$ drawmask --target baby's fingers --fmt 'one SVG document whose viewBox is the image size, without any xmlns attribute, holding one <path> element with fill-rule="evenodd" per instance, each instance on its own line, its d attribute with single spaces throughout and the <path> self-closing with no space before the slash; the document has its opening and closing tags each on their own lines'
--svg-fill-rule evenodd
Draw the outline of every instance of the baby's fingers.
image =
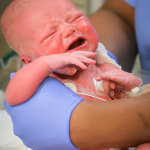
<svg viewBox="0 0 150 150">
<path fill-rule="evenodd" d="M 69 68 L 66 73 L 63 74 L 70 75 L 74 75 L 76 73 L 77 69 L 73 68 Z"/>
<path fill-rule="evenodd" d="M 132 89 L 125 88 L 127 87 L 119 84 L 116 84 L 116 89 L 123 90 L 129 91 L 128 90 L 130 91 Z"/>
<path fill-rule="evenodd" d="M 75 57 L 75 58 L 83 62 L 83 63 L 90 64 L 95 64 L 96 62 L 96 61 L 90 58 L 88 58 L 84 56 L 80 55 L 77 55 L 73 57 Z"/>
<path fill-rule="evenodd" d="M 103 88 L 105 92 L 105 93 L 109 93 L 110 88 L 109 87 L 109 81 L 105 80 L 103 82 Z"/>
<path fill-rule="evenodd" d="M 84 70 L 87 69 L 86 65 L 81 61 L 80 60 L 76 58 L 72 58 L 70 64 L 77 66 Z"/>
<path fill-rule="evenodd" d="M 111 82 L 107 80 L 103 80 L 103 88 L 106 93 L 109 93 L 110 89 L 114 90 L 116 87 L 115 83 L 113 82 Z"/>
<path fill-rule="evenodd" d="M 111 82 L 109 83 L 110 89 L 113 89 L 113 91 L 116 87 L 115 83 L 113 82 Z"/>
<path fill-rule="evenodd" d="M 96 56 L 96 53 L 94 52 L 80 51 L 76 51 L 71 53 L 74 55 L 80 55 L 90 58 L 92 58 Z"/>
<path fill-rule="evenodd" d="M 95 81 L 99 81 L 103 80 L 101 76 L 99 77 L 94 78 L 97 80 Z"/>
<path fill-rule="evenodd" d="M 104 80 L 110 80 L 116 82 L 118 82 L 118 77 L 116 77 L 116 75 L 114 73 L 110 72 L 106 72 L 104 73 L 103 73 L 99 76 L 101 77 L 97 77 L 97 81 Z M 119 79 L 120 79 L 120 78 L 119 77 Z"/>
<path fill-rule="evenodd" d="M 104 80 L 110 80 L 114 81 L 114 74 L 113 73 L 108 71 L 109 72 L 101 73 L 99 77 L 96 78 L 97 81 Z"/>
</svg>

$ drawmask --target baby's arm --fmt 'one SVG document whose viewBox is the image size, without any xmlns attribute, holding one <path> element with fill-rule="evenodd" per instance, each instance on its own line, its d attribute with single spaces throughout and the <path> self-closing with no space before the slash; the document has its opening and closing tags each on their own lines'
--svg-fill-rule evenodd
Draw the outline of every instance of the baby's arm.
<svg viewBox="0 0 150 150">
<path fill-rule="evenodd" d="M 113 89 L 118 89 L 122 90 L 129 91 L 134 88 L 140 86 L 141 82 L 141 80 L 137 77 L 130 73 L 124 71 L 118 68 L 119 69 L 113 69 L 105 72 L 100 75 L 100 77 L 96 78 L 97 81 L 104 80 L 103 84 L 103 88 L 106 93 L 109 93 L 110 88 L 111 89 L 115 90 Z"/>
<path fill-rule="evenodd" d="M 8 104 L 12 105 L 16 105 L 24 102 L 30 98 L 35 92 L 38 88 L 40 84 L 44 81 L 44 79 L 52 73 L 55 72 L 62 74 L 72 75 L 75 74 L 76 70 L 76 66 L 82 68 L 80 69 L 85 69 L 87 68 L 85 64 L 93 64 L 97 63 L 93 60 L 91 58 L 95 57 L 96 53 L 82 51 L 78 51 L 78 52 L 59 54 L 58 54 L 46 56 L 41 57 L 21 68 L 13 77 L 10 82 L 6 90 L 5 95 L 6 100 Z"/>
</svg>

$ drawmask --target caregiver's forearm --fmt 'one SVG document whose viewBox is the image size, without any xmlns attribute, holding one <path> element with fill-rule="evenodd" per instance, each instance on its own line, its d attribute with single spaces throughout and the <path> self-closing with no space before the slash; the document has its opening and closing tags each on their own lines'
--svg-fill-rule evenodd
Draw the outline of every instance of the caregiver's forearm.
<svg viewBox="0 0 150 150">
<path fill-rule="evenodd" d="M 72 143 L 76 146 L 82 148 L 101 148 L 120 147 L 120 148 L 136 146 L 142 143 L 146 142 L 150 142 L 150 93 L 149 93 L 136 97 L 117 100 L 104 102 L 82 101 L 74 110 L 71 117 L 70 126 L 70 135 Z"/>
</svg>

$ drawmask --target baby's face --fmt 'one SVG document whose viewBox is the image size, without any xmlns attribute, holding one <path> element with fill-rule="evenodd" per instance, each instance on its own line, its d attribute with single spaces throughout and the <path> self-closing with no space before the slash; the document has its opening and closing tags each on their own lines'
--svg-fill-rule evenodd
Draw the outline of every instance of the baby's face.
<svg viewBox="0 0 150 150">
<path fill-rule="evenodd" d="M 29 6 L 28 7 L 28 11 L 23 12 L 23 16 L 20 22 L 20 27 L 25 30 L 20 32 L 22 32 L 22 37 L 27 39 L 28 40 L 28 44 L 32 45 L 32 50 L 35 55 L 36 58 L 44 55 L 48 55 L 68 52 L 77 51 L 79 50 L 84 51 L 92 51 L 92 52 L 96 50 L 98 42 L 98 36 L 95 30 L 88 19 L 68 0 L 33 0 Z"/>
</svg>

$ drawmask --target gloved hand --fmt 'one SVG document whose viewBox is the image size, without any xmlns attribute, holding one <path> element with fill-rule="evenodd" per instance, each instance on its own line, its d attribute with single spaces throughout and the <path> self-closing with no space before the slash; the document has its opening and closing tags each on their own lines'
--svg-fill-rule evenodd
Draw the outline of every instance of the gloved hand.
<svg viewBox="0 0 150 150">
<path fill-rule="evenodd" d="M 24 143 L 28 147 L 35 150 L 72 150 L 79 149 L 72 145 L 69 135 L 69 123 L 71 114 L 74 109 L 83 99 L 69 89 L 60 82 L 52 77 L 47 77 L 41 85 L 33 96 L 26 102 L 16 106 L 11 106 L 6 103 L 6 100 L 4 103 L 5 108 L 12 120 L 14 129 L 14 134 L 18 136 Z M 110 52 L 108 50 L 108 55 L 112 58 L 116 60 L 115 56 Z M 15 74 L 11 73 L 11 78 Z"/>
<path fill-rule="evenodd" d="M 11 106 L 6 103 L 6 100 L 4 103 L 5 108 L 12 120 L 14 129 L 14 134 L 18 136 L 23 141 L 26 146 L 32 149 L 37 150 L 74 150 L 79 149 L 73 146 L 70 140 L 69 133 L 69 128 L 70 118 L 71 114 L 74 109 L 83 99 L 68 88 L 63 84 L 57 80 L 51 77 L 47 77 L 44 81 L 33 96 L 27 101 L 26 102 L 16 106 L 11 107 Z"/>
</svg>

